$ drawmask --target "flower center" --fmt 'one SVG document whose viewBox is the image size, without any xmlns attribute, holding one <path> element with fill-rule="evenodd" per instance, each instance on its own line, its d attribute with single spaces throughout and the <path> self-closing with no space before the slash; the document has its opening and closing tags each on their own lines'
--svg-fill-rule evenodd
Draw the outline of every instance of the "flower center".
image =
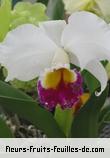
<svg viewBox="0 0 110 158">
<path fill-rule="evenodd" d="M 59 104 L 62 108 L 62 109 L 69 108 L 70 108 L 78 102 L 83 91 L 82 88 L 82 78 L 79 72 L 75 70 L 70 70 L 69 59 L 68 55 L 62 48 L 58 48 L 60 49 L 57 49 L 54 57 L 52 63 L 52 68 L 48 70 L 46 70 L 40 78 L 38 82 L 38 93 L 40 101 L 47 109 L 52 110 Z"/>
<path fill-rule="evenodd" d="M 61 68 L 57 70 L 53 70 L 52 72 L 47 72 L 44 76 L 42 80 L 42 84 L 45 89 L 50 89 L 48 88 L 56 89 L 59 85 L 60 83 L 61 85 L 61 82 L 65 84 L 72 83 L 76 81 L 77 77 L 75 72 L 72 72 L 72 71 L 65 68 Z"/>
<path fill-rule="evenodd" d="M 39 78 L 38 85 L 38 93 L 40 101 L 47 109 L 52 110 L 59 104 L 62 108 L 63 109 L 67 108 L 71 108 L 72 106 L 76 105 L 77 101 L 78 103 L 83 92 L 82 85 L 82 78 L 80 74 L 80 73 L 75 70 L 70 70 L 65 68 L 61 68 L 57 70 L 52 71 L 54 72 L 49 72 L 45 74 L 43 80 L 40 80 Z"/>
</svg>

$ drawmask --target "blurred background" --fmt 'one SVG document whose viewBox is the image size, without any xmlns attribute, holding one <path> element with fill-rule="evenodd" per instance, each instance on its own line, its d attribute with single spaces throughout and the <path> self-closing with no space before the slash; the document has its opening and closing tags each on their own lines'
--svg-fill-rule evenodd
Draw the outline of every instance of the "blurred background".
<svg viewBox="0 0 110 158">
<path fill-rule="evenodd" d="M 18 2 L 24 1 L 25 2 L 32 2 L 30 3 L 40 2 L 46 5 L 47 9 L 47 13 L 46 11 L 48 17 L 50 18 L 48 19 L 56 20 L 60 19 L 64 19 L 65 17 L 64 9 L 64 5 L 63 0 L 12 0 L 13 2 L 13 6 Z"/>
</svg>

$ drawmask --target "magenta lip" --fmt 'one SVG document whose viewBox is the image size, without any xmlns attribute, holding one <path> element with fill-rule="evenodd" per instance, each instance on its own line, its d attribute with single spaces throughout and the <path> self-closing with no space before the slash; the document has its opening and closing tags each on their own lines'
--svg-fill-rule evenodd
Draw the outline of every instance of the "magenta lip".
<svg viewBox="0 0 110 158">
<path fill-rule="evenodd" d="M 51 111 L 52 110 L 59 104 L 60 105 L 62 109 L 70 108 L 76 104 L 79 100 L 80 96 L 83 94 L 83 90 L 82 85 L 83 81 L 81 75 L 78 71 L 74 70 L 74 73 L 75 71 L 77 75 L 77 79 L 74 83 L 70 83 L 66 84 L 64 82 L 60 82 L 60 83 L 57 88 L 58 89 L 51 89 L 53 88 L 47 89 L 43 88 L 43 87 L 40 80 L 38 82 L 37 87 L 38 91 L 39 99 L 42 105 L 47 109 Z"/>
</svg>

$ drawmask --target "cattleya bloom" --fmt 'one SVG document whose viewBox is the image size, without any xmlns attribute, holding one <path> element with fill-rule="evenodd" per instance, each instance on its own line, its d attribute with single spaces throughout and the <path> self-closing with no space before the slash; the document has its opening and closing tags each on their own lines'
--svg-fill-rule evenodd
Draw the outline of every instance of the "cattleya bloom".
<svg viewBox="0 0 110 158">
<path fill-rule="evenodd" d="M 95 15 L 91 13 L 87 12 L 76 12 L 70 16 L 68 20 L 68 25 L 64 20 L 50 21 L 40 23 L 38 27 L 31 24 L 26 24 L 18 27 L 14 30 L 9 32 L 5 40 L 0 46 L 0 61 L 2 65 L 6 67 L 8 71 L 8 75 L 6 81 L 17 79 L 25 81 L 31 80 L 38 76 L 39 78 L 37 85 L 38 92 L 39 98 L 42 104 L 47 108 L 51 110 L 56 107 L 59 103 L 63 109 L 70 108 L 78 102 L 83 92 L 82 85 L 82 78 L 80 73 L 76 69 L 70 70 L 70 62 L 77 66 L 81 68 L 81 70 L 86 69 L 96 77 L 99 81 L 101 85 L 101 89 L 99 93 L 97 92 L 98 96 L 104 90 L 107 84 L 107 75 L 105 70 L 103 66 L 100 62 L 101 60 L 110 59 L 110 29 L 108 25 L 101 19 Z"/>
<path fill-rule="evenodd" d="M 70 14 L 76 11 L 87 10 L 85 11 L 90 11 L 102 17 L 108 22 L 110 22 L 110 0 L 63 0 L 64 4 L 65 4 L 65 8 L 67 12 L 68 13 Z"/>
</svg>

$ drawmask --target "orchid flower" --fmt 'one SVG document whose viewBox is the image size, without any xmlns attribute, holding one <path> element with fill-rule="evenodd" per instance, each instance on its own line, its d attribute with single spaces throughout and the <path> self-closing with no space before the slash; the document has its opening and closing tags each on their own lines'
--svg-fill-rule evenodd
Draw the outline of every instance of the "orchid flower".
<svg viewBox="0 0 110 158">
<path fill-rule="evenodd" d="M 83 93 L 82 84 L 82 79 L 81 74 L 77 69 L 70 70 L 70 62 L 82 69 L 80 70 L 86 69 L 98 79 L 101 85 L 101 90 L 98 95 L 104 90 L 107 84 L 107 75 L 105 70 L 103 66 L 100 62 L 101 60 L 110 59 L 110 30 L 108 25 L 101 19 L 94 14 L 87 12 L 81 11 L 83 12 L 77 12 L 71 15 L 68 20 L 68 24 L 63 20 L 51 21 L 47 21 L 39 24 L 39 27 L 35 26 L 31 24 L 25 24 L 16 28 L 15 30 L 9 32 L 5 40 L 0 46 L 0 61 L 2 65 L 6 67 L 8 71 L 8 75 L 5 81 L 9 81 L 15 79 L 15 78 L 23 81 L 27 81 L 39 76 L 37 85 L 38 93 L 40 101 L 44 106 L 50 110 L 56 107 L 59 103 L 63 109 L 70 108 L 78 102 L 80 97 Z"/>
</svg>

